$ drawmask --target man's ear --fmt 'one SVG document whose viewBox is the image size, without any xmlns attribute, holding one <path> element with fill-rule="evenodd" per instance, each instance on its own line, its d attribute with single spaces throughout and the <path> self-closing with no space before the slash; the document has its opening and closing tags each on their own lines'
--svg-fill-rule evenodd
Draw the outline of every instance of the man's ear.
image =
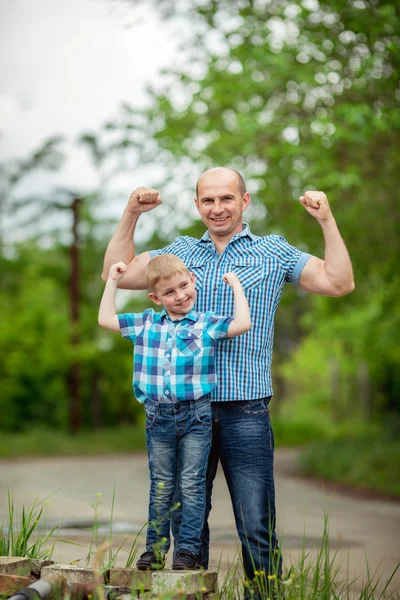
<svg viewBox="0 0 400 600">
<path fill-rule="evenodd" d="M 243 198 L 242 212 L 244 212 L 250 203 L 250 198 L 251 200 L 250 193 L 246 192 Z"/>
<path fill-rule="evenodd" d="M 158 296 L 151 292 L 148 295 L 148 296 L 155 304 L 160 305 L 163 303 L 159 300 Z"/>
</svg>

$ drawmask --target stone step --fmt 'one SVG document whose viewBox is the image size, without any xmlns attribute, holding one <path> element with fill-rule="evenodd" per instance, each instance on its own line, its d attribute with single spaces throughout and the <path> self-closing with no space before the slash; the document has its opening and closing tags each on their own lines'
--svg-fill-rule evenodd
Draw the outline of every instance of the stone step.
<svg viewBox="0 0 400 600">
<path fill-rule="evenodd" d="M 0 574 L 11 574 L 25 576 L 29 576 L 31 572 L 31 561 L 29 558 L 13 557 L 0 556 Z"/>
<path fill-rule="evenodd" d="M 201 594 L 204 595 L 217 591 L 217 571 L 200 571 L 196 570 L 190 571 L 179 571 L 165 570 L 151 573 L 151 590 L 152 594 L 162 594 L 166 592 L 177 592 L 185 596 L 188 600 L 192 595 L 194 599 Z"/>
<path fill-rule="evenodd" d="M 42 578 L 53 575 L 57 575 L 65 578 L 66 581 L 70 583 L 95 583 L 99 581 L 103 584 L 104 582 L 104 576 L 97 574 L 93 568 L 87 567 L 82 567 L 74 565 L 53 564 L 42 568 L 41 573 Z"/>
</svg>

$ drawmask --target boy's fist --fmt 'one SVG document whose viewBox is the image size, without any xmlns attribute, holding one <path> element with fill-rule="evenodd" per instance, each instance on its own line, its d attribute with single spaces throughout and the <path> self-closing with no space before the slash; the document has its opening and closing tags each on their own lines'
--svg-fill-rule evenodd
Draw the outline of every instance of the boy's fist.
<svg viewBox="0 0 400 600">
<path fill-rule="evenodd" d="M 230 273 L 225 273 L 222 277 L 223 281 L 228 284 L 232 289 L 236 283 L 239 283 L 239 280 L 236 274 L 232 272 L 228 272 Z"/>
<path fill-rule="evenodd" d="M 109 276 L 109 278 L 118 281 L 123 277 L 127 269 L 127 265 L 126 264 L 122 262 L 117 262 L 119 263 L 114 264 L 110 267 Z"/>
</svg>

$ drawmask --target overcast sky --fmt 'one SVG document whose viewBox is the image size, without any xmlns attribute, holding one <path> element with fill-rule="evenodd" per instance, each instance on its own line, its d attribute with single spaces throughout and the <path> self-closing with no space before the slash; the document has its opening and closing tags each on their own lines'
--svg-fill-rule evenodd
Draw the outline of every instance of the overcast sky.
<svg viewBox="0 0 400 600">
<path fill-rule="evenodd" d="M 172 25 L 162 24 L 144 1 L 134 9 L 119 0 L 70 0 L 63 2 L 52 0 L 0 0 L 0 161 L 25 155 L 38 146 L 50 135 L 61 133 L 71 139 L 84 130 L 97 129 L 107 118 L 115 113 L 122 100 L 135 104 L 144 102 L 144 86 L 146 82 L 154 81 L 160 68 L 168 65 L 177 58 Z M 91 174 L 86 162 L 77 157 L 69 162 L 64 173 L 70 184 L 91 184 Z"/>
</svg>

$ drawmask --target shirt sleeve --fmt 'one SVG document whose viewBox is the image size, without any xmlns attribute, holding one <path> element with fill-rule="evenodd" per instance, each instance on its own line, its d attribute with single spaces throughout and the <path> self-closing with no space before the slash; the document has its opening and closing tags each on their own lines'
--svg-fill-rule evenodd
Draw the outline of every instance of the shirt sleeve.
<svg viewBox="0 0 400 600">
<path fill-rule="evenodd" d="M 209 311 L 206 315 L 205 322 L 206 330 L 208 334 L 212 339 L 216 341 L 221 340 L 226 338 L 229 326 L 233 319 L 231 316 L 227 317 L 223 316 L 219 316 Z"/>
<path fill-rule="evenodd" d="M 135 341 L 136 338 L 143 329 L 146 321 L 150 316 L 149 311 L 146 311 L 142 313 L 125 313 L 117 315 L 119 320 L 120 330 L 121 336 L 130 340 Z"/>
<path fill-rule="evenodd" d="M 285 280 L 287 283 L 291 283 L 298 287 L 299 281 L 303 269 L 305 265 L 311 257 L 311 255 L 302 251 L 288 243 L 282 236 L 272 235 L 271 240 L 273 244 L 276 256 L 285 274 Z"/>
</svg>

